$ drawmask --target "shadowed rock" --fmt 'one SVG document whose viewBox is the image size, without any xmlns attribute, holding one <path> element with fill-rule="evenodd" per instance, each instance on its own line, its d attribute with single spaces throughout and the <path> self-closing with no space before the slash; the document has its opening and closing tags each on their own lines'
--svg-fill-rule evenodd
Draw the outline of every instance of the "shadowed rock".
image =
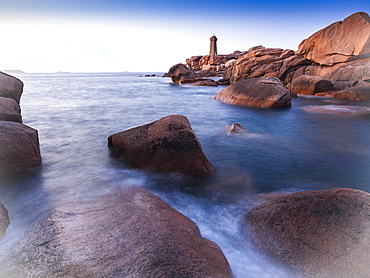
<svg viewBox="0 0 370 278">
<path fill-rule="evenodd" d="M 333 65 L 333 64 L 345 62 L 370 53 L 370 19 L 367 13 L 362 12 L 358 12 L 346 18 L 342 21 L 336 22 L 310 36 L 309 38 L 301 42 L 296 53 L 302 55 L 306 58 L 322 65 Z"/>
<path fill-rule="evenodd" d="M 23 90 L 23 82 L 16 78 L 5 73 L 0 72 L 0 97 L 12 98 L 13 99 L 19 104 L 20 100 Z"/>
<path fill-rule="evenodd" d="M 108 141 L 109 146 L 113 147 L 116 153 L 121 160 L 128 161 L 134 168 L 142 168 L 162 172 L 179 172 L 195 176 L 200 176 L 215 173 L 215 168 L 207 159 L 196 136 L 193 131 L 187 118 L 182 115 L 170 115 L 154 122 L 109 136 Z"/>
<path fill-rule="evenodd" d="M 175 65 L 171 67 L 166 76 L 171 77 L 172 82 L 176 84 L 194 83 L 198 81 L 203 80 L 202 78 L 184 65 L 180 63 Z"/>
<path fill-rule="evenodd" d="M 235 105 L 259 107 L 264 108 L 275 108 L 291 106 L 291 94 L 283 85 L 279 79 L 271 77 L 266 77 L 262 78 L 255 78 L 243 80 L 232 84 L 216 94 L 213 98 L 222 102 Z"/>
<path fill-rule="evenodd" d="M 370 102 L 370 86 L 366 85 L 367 86 L 357 86 L 344 89 L 335 93 L 334 97 L 342 99 L 360 101 L 366 102 Z"/>
<path fill-rule="evenodd" d="M 334 86 L 330 80 L 322 77 L 316 76 L 304 75 L 302 75 L 297 78 L 293 80 L 290 87 L 290 91 L 300 94 L 311 95 L 313 95 L 317 93 L 334 90 Z"/>
<path fill-rule="evenodd" d="M 0 172 L 11 172 L 26 169 L 33 168 L 41 164 L 41 158 L 39 144 L 38 134 L 37 130 L 20 123 L 7 121 L 0 121 Z"/>
<path fill-rule="evenodd" d="M 307 277 L 325 278 L 330 277 L 346 277 L 357 278 L 369 276 L 370 256 L 369 258 L 370 248 L 370 194 L 362 191 L 350 189 L 329 189 L 331 190 L 308 191 L 282 195 L 270 199 L 247 214 L 245 218 L 246 222 L 245 230 L 259 248 L 277 261 Z"/>
<path fill-rule="evenodd" d="M 233 277 L 227 261 L 219 247 L 213 242 L 202 237 L 198 228 L 192 221 L 169 206 L 156 196 L 140 188 L 129 188 L 121 192 L 103 197 L 88 205 L 77 205 L 54 211 L 27 230 L 23 239 L 14 246 L 7 258 L 12 260 L 13 268 L 11 272 L 25 278 L 36 277 L 44 278 L 48 277 L 62 277 L 97 278 L 104 277 L 119 278 L 123 277 L 130 278 L 148 277 L 155 278 L 169 277 L 184 278 L 190 277 L 199 278 L 222 278 Z"/>
<path fill-rule="evenodd" d="M 6 208 L 5 208 L 1 202 L 0 203 L 0 239 L 4 236 L 7 228 L 10 223 L 9 218 L 8 212 Z"/>
<path fill-rule="evenodd" d="M 22 122 L 21 111 L 19 104 L 13 99 L 11 98 L 0 97 L 0 121 L 7 121 Z"/>
</svg>

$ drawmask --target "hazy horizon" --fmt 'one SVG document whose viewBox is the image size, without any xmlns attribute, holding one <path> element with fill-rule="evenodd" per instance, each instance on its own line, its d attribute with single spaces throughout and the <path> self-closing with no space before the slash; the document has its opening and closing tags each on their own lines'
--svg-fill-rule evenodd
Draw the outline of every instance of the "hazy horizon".
<svg viewBox="0 0 370 278">
<path fill-rule="evenodd" d="M 166 72 L 173 64 L 185 62 L 186 58 L 197 55 L 207 55 L 209 50 L 209 39 L 214 33 L 218 38 L 218 54 L 229 54 L 236 50 L 244 51 L 256 45 L 296 50 L 301 41 L 317 31 L 356 12 L 368 12 L 369 4 L 365 0 L 343 1 L 312 1 L 308 4 L 296 1 L 266 1 L 259 3 L 248 1 L 203 1 L 199 3 L 195 1 L 178 1 L 171 3 L 167 1 L 92 1 L 82 0 L 77 2 L 68 0 L 61 3 L 56 0 L 15 0 L 4 3 L 0 0 L 0 26 L 3 36 L 3 42 L 0 48 L 0 69 L 5 70 L 19 70 L 30 73 L 81 72 Z"/>
</svg>

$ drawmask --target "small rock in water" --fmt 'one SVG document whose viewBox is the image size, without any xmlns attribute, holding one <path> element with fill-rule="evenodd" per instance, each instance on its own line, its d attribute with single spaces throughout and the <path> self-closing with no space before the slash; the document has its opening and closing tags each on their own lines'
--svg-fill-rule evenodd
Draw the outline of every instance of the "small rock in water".
<svg viewBox="0 0 370 278">
<path fill-rule="evenodd" d="M 232 133 L 236 134 L 245 133 L 247 132 L 241 124 L 235 123 L 233 124 L 229 127 L 228 128 L 228 135 Z"/>
</svg>

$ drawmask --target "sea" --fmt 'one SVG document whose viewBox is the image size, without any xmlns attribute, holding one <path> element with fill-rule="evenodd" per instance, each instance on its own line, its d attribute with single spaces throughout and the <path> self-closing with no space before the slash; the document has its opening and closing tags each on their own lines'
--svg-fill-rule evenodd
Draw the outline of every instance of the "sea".
<svg viewBox="0 0 370 278">
<path fill-rule="evenodd" d="M 12 244 L 20 238 L 26 229 L 54 209 L 85 202 L 130 186 L 140 186 L 154 193 L 197 224 L 203 236 L 217 243 L 227 258 L 235 277 L 244 278 L 298 277 L 258 251 L 243 230 L 244 215 L 261 203 L 264 195 L 271 193 L 289 193 L 306 190 L 316 190 L 340 187 L 357 189 L 370 192 L 370 103 L 365 103 L 313 96 L 299 96 L 292 100 L 292 107 L 281 109 L 264 109 L 227 105 L 211 98 L 225 87 L 199 87 L 173 84 L 170 78 L 160 76 L 164 73 L 155 73 L 156 76 L 144 77 L 146 73 L 82 73 L 20 74 L 16 75 L 24 82 L 24 91 L 21 101 L 23 123 L 38 130 L 43 163 L 41 167 L 12 177 L 0 177 L 0 200 L 8 210 L 11 223 L 4 238 L 0 242 L 0 255 L 5 256 Z M 178 174 L 158 174 L 130 168 L 113 157 L 107 145 L 107 137 L 112 134 L 149 123 L 172 114 L 181 114 L 187 117 L 209 160 L 217 169 L 217 175 L 203 179 L 190 179 Z M 228 134 L 228 127 L 234 123 L 242 124 L 246 131 L 238 134 Z"/>
</svg>

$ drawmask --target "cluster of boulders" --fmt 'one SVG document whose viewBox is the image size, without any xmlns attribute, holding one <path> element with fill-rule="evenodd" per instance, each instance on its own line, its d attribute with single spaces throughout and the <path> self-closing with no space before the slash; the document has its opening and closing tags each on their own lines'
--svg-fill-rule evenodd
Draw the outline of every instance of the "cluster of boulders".
<svg viewBox="0 0 370 278">
<path fill-rule="evenodd" d="M 151 193 L 141 188 L 131 187 L 99 197 L 92 203 L 69 204 L 65 207 L 56 209 L 29 228 L 22 239 L 13 246 L 7 256 L 2 256 L 2 264 L 7 267 L 0 270 L 0 277 L 221 277 L 233 277 L 225 256 L 216 244 L 202 237 L 196 224 Z M 368 277 L 370 261 L 370 194 L 356 189 L 335 189 L 264 195 L 264 201 L 245 215 L 243 227 L 246 235 L 259 249 L 275 260 L 304 277 Z M 231 84 L 213 97 L 226 103 L 270 108 L 291 106 L 292 91 L 301 94 L 324 94 L 328 91 L 337 91 L 334 96 L 340 95 L 344 98 L 362 100 L 369 96 L 369 67 L 365 66 L 369 59 L 369 17 L 363 13 L 357 13 L 316 33 L 301 44 L 297 53 L 289 50 L 256 47 L 244 53 L 234 53 L 232 57 L 202 57 L 188 61 L 194 68 L 199 67 L 199 71 L 208 70 L 203 65 L 212 65 L 217 61 L 224 65 L 226 81 Z M 159 172 L 174 172 L 196 177 L 215 174 L 216 169 L 207 158 L 186 117 L 182 115 L 171 115 L 151 123 L 108 136 L 108 144 L 115 156 L 132 167 Z M 23 84 L 19 79 L 0 73 L 0 172 L 9 172 L 34 167 L 41 164 L 37 131 L 22 124 L 19 105 Z M 217 82 L 203 77 L 184 65 L 179 64 L 171 68 L 168 75 L 178 84 Z M 0 204 L 0 239 L 4 234 L 9 222 L 7 210 Z M 355 40 L 360 39 L 361 43 L 348 44 L 354 37 L 342 33 L 357 24 L 361 24 Z M 229 133 L 246 133 L 242 126 L 234 123 L 229 129 Z M 333 34 L 344 41 L 342 48 L 327 40 Z M 321 43 L 332 49 L 324 54 Z"/>
<path fill-rule="evenodd" d="M 320 30 L 301 42 L 296 52 L 288 49 L 268 48 L 261 46 L 254 47 L 244 52 L 238 52 L 230 55 L 196 56 L 187 59 L 185 67 L 199 78 L 213 75 L 206 71 L 207 67 L 219 68 L 224 72 L 222 80 L 217 81 L 217 85 L 229 85 L 247 79 L 273 77 L 279 79 L 286 88 L 294 94 L 305 94 L 339 98 L 359 101 L 370 102 L 370 45 L 370 19 L 367 13 L 360 12 L 354 14 L 339 22 L 334 23 L 324 29 Z M 256 95 L 261 93 L 251 91 L 247 86 L 244 91 L 248 99 L 250 94 Z M 264 104 L 258 107 L 270 107 Z M 172 77 L 171 72 L 166 75 Z M 229 99 L 228 103 L 233 100 Z"/>
<path fill-rule="evenodd" d="M 23 124 L 22 119 L 20 105 L 19 105 L 23 89 L 23 82 L 16 78 L 5 73 L 0 72 L 0 177 L 14 173 L 18 171 L 36 167 L 41 164 L 41 158 L 39 144 L 38 134 L 37 130 Z M 0 202 L 0 238 L 3 237 L 9 224 L 9 216 L 5 207 Z"/>
<path fill-rule="evenodd" d="M 41 159 L 38 134 L 37 130 L 25 125 L 22 123 L 21 110 L 19 104 L 23 89 L 23 82 L 15 77 L 0 72 L 0 174 L 6 174 L 21 170 L 37 167 L 41 164 Z"/>
<path fill-rule="evenodd" d="M 186 60 L 186 67 L 193 71 L 197 74 L 201 76 L 208 77 L 219 77 L 223 76 L 227 68 L 231 67 L 235 62 L 239 58 L 245 54 L 246 52 L 235 51 L 231 54 L 225 55 L 211 55 L 197 56 L 193 56 L 187 59 Z"/>
</svg>

